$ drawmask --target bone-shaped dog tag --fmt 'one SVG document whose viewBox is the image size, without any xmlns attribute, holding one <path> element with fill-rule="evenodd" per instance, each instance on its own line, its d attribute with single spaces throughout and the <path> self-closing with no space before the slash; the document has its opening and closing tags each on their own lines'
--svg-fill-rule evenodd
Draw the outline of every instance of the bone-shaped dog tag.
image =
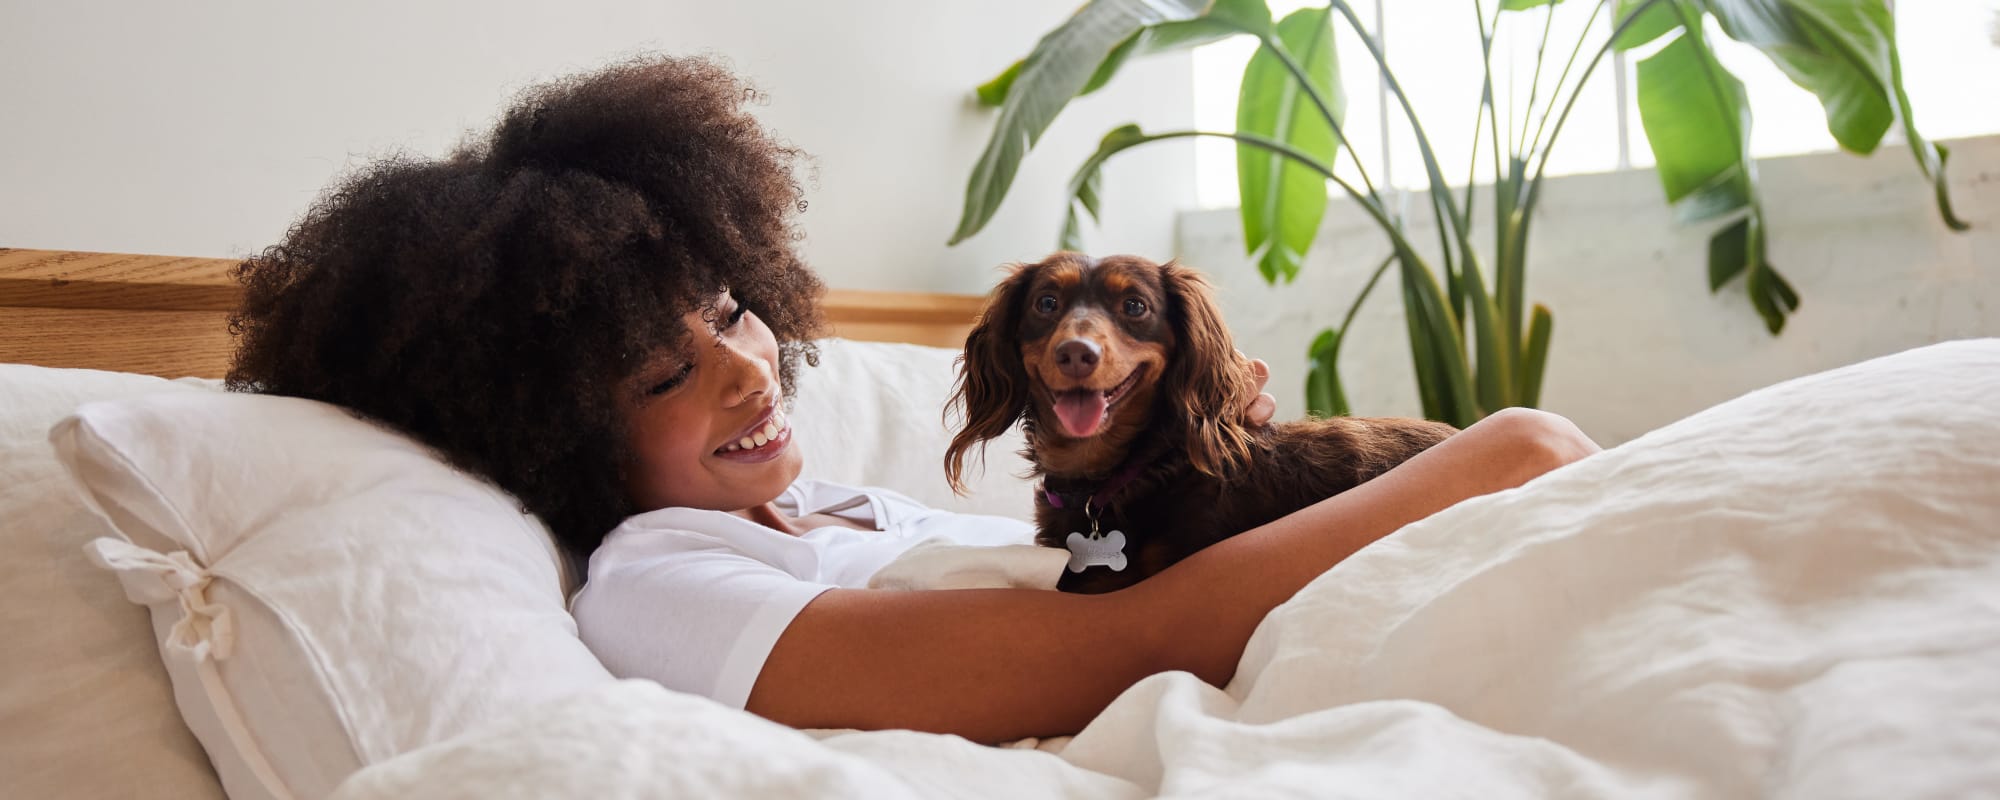
<svg viewBox="0 0 2000 800">
<path fill-rule="evenodd" d="M 1070 533 L 1066 540 L 1066 547 L 1070 554 L 1067 567 L 1070 572 L 1081 572 L 1090 566 L 1107 566 L 1116 573 L 1126 568 L 1128 561 L 1123 551 L 1126 543 L 1124 534 L 1116 529 L 1101 536 L 1094 538 L 1079 532 Z"/>
</svg>

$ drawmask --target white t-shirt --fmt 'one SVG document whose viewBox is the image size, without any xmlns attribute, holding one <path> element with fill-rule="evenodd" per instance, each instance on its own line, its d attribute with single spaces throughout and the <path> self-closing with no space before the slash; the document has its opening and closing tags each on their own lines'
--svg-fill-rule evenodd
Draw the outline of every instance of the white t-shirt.
<svg viewBox="0 0 2000 800">
<path fill-rule="evenodd" d="M 829 513 L 876 529 L 827 526 L 794 537 L 730 513 L 686 508 L 665 508 L 630 517 L 604 540 L 590 558 L 587 582 L 571 602 L 581 638 L 615 676 L 649 678 L 678 691 L 701 694 L 737 708 L 744 708 L 755 680 L 781 633 L 811 600 L 830 588 L 864 588 L 878 570 L 917 544 L 939 537 L 961 545 L 1031 544 L 1033 527 L 1019 520 L 936 510 L 893 491 L 804 480 L 795 483 L 773 504 L 789 517 Z"/>
</svg>

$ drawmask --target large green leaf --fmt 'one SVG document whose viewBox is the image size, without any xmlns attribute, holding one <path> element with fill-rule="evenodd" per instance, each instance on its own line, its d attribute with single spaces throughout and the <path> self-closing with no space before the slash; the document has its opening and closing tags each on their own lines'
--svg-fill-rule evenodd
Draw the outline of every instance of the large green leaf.
<svg viewBox="0 0 2000 800">
<path fill-rule="evenodd" d="M 1799 307 L 1799 298 L 1788 282 L 1771 267 L 1767 260 L 1761 213 L 1753 213 L 1728 226 L 1711 239 L 1709 249 L 1709 279 L 1712 290 L 1718 289 L 1737 274 L 1746 274 L 1746 287 L 1753 306 L 1764 320 L 1770 333 L 1776 335 L 1783 329 L 1787 315 Z"/>
<path fill-rule="evenodd" d="M 1935 200 L 1944 221 L 1954 231 L 1968 230 L 1970 225 L 1956 216 L 1951 204 L 1945 169 L 1949 154 L 1948 148 L 1925 139 L 1915 127 L 1913 111 L 1903 84 L 1899 53 L 1891 52 L 1892 77 L 1905 138 L 1912 150 L 1921 171 L 1933 184 Z"/>
<path fill-rule="evenodd" d="M 1414 374 L 1417 380 L 1419 396 L 1425 418 L 1455 423 L 1459 416 L 1446 407 L 1449 403 L 1443 384 L 1446 378 L 1420 304 L 1410 281 L 1406 278 L 1401 282 L 1407 335 L 1411 351 Z"/>
<path fill-rule="evenodd" d="M 1043 37 L 1024 62 L 1008 88 L 992 136 L 969 178 L 963 215 L 950 243 L 961 242 L 984 228 L 1001 204 L 1022 160 L 1062 109 L 1082 90 L 1113 50 L 1143 28 L 1168 22 L 1193 19 L 1208 11 L 1211 0 L 1093 0 L 1060 26 Z"/>
<path fill-rule="evenodd" d="M 1392 254 L 1377 266 L 1351 303 L 1339 325 L 1325 330 L 1315 339 L 1308 352 L 1309 368 L 1306 390 L 1308 412 L 1321 417 L 1351 414 L 1338 371 L 1338 356 L 1341 343 L 1353 328 L 1358 312 L 1390 266 L 1397 263 L 1399 259 Z"/>
<path fill-rule="evenodd" d="M 1179 130 L 1147 134 L 1136 125 L 1128 123 L 1111 131 L 1101 140 L 1099 149 L 1073 174 L 1069 189 L 1071 196 L 1059 245 L 1065 249 L 1081 250 L 1079 207 L 1096 220 L 1102 180 L 1101 167 L 1112 155 L 1140 144 L 1168 139 L 1202 137 L 1226 138 L 1241 144 L 1268 149 L 1309 170 L 1318 172 L 1321 179 L 1340 185 L 1358 198 L 1351 186 L 1345 184 L 1317 159 L 1286 144 L 1257 134 L 1188 130 Z"/>
<path fill-rule="evenodd" d="M 1708 8 L 1728 36 L 1757 48 L 1795 82 L 1818 97 L 1826 113 L 1828 128 L 1843 148 L 1856 153 L 1871 153 L 1895 119 L 1889 83 L 1889 53 L 1893 49 L 1892 22 L 1883 0 L 1705 0 Z"/>
<path fill-rule="evenodd" d="M 1258 257 L 1259 269 L 1268 283 L 1294 279 L 1321 223 L 1328 200 L 1326 180 L 1321 174 L 1263 148 L 1239 143 L 1237 150 L 1240 208 L 1247 252 Z M 1237 131 L 1268 137 L 1306 153 L 1330 169 L 1339 143 L 1336 132 L 1277 53 L 1267 44 L 1252 57 L 1243 74 L 1238 106 Z M 1297 61 L 1334 113 L 1336 125 L 1344 115 L 1346 100 L 1339 80 L 1330 13 L 1325 8 L 1308 8 L 1292 14 L 1277 25 L 1277 42 Z"/>
<path fill-rule="evenodd" d="M 1545 305 L 1538 303 L 1533 306 L 1523 349 L 1519 386 L 1520 390 L 1520 404 L 1529 408 L 1539 407 L 1539 397 L 1544 375 L 1549 345 L 1552 334 L 1552 314 Z"/>
<path fill-rule="evenodd" d="M 1223 17 L 1207 16 L 1189 20 L 1169 22 L 1144 28 L 1126 39 L 1111 51 L 1078 94 L 1082 96 L 1090 94 L 1105 86 L 1131 57 L 1157 54 L 1196 47 L 1245 33 L 1240 15 Z M 977 88 L 976 93 L 981 105 L 997 107 L 1003 104 L 1014 82 L 1025 63 L 1024 59 L 1016 62 L 998 76 Z M 1217 5 L 1237 5 L 1241 0 L 1224 0 Z"/>
<path fill-rule="evenodd" d="M 1309 368 L 1306 380 L 1307 410 L 1309 414 L 1319 417 L 1345 416 L 1351 413 L 1339 376 L 1337 361 L 1340 339 L 1344 332 L 1334 328 L 1327 328 L 1318 335 L 1310 346 L 1308 354 Z"/>
<path fill-rule="evenodd" d="M 1205 17 L 1234 26 L 1239 31 L 1260 37 L 1267 37 L 1274 32 L 1271 13 L 1266 0 L 1215 0 Z"/>
<path fill-rule="evenodd" d="M 997 107 L 1003 104 L 1012 86 L 1025 64 L 1025 59 L 1016 61 L 1000 74 L 975 89 L 975 95 L 982 106 Z M 1084 93 L 1089 93 L 1087 87 Z"/>
<path fill-rule="evenodd" d="M 1096 222 L 1099 217 L 1099 195 L 1102 185 L 1101 159 L 1095 159 L 1086 163 L 1084 171 L 1079 171 L 1073 178 L 1071 186 L 1072 200 L 1067 206 L 1064 223 L 1058 245 L 1059 249 L 1082 253 L 1086 248 L 1082 240 L 1080 220 L 1076 208 L 1081 207 Z M 1128 125 L 1114 131 L 1105 138 L 1105 144 L 1112 143 L 1112 138 L 1129 128 L 1132 133 L 1138 133 L 1138 126 Z"/>
<path fill-rule="evenodd" d="M 1788 314 L 1796 311 L 1799 305 L 1799 298 L 1791 286 L 1765 259 L 1762 250 L 1763 239 L 1760 233 L 1752 236 L 1756 250 L 1754 266 L 1746 271 L 1746 287 L 1753 305 L 1765 321 L 1769 331 L 1774 337 L 1781 332 Z M 1743 221 L 1761 227 L 1761 218 L 1753 215 Z"/>
<path fill-rule="evenodd" d="M 1506 346 L 1512 350 L 1520 347 L 1527 264 L 1527 246 L 1531 220 L 1530 216 L 1532 199 L 1524 196 L 1527 165 L 1523 158 L 1509 155 L 1507 174 L 1495 182 L 1496 223 L 1495 276 L 1494 300 L 1501 313 L 1500 332 L 1506 336 Z"/>
<path fill-rule="evenodd" d="M 1749 174 L 1746 168 L 1750 115 L 1742 83 L 1718 63 L 1697 32 L 1689 30 L 1637 65 L 1637 92 L 1641 121 L 1657 160 L 1657 171 L 1669 201 L 1675 203 L 1696 193 L 1733 192 L 1741 196 L 1736 209 L 1749 205 Z"/>
<path fill-rule="evenodd" d="M 1405 249 L 1397 255 L 1413 360 L 1427 417 L 1464 427 L 1479 419 L 1471 366 L 1465 352 L 1463 330 L 1450 309 L 1435 275 L 1414 251 Z"/>
<path fill-rule="evenodd" d="M 1945 172 L 1948 150 L 1926 139 L 1917 128 L 1902 77 L 1893 13 L 1886 0 L 1700 0 L 1700 6 L 1686 5 L 1692 16 L 1711 13 L 1728 36 L 1756 47 L 1795 82 L 1818 97 L 1826 115 L 1828 130 L 1845 150 L 1864 154 L 1873 152 L 1890 126 L 1900 125 L 1922 174 L 1933 184 L 1936 204 L 1945 223 L 1956 231 L 1969 227 L 1952 209 Z M 1644 36 L 1636 29 L 1619 40 L 1621 48 L 1635 45 L 1681 25 L 1666 1 L 1645 12 Z M 1619 0 L 1621 13 L 1645 0 Z"/>
<path fill-rule="evenodd" d="M 1476 362 L 1475 388 L 1481 415 L 1516 404 L 1513 384 L 1515 352 L 1510 349 L 1512 341 L 1501 328 L 1503 318 L 1486 287 L 1479 269 L 1469 268 L 1460 273 L 1467 290 Z"/>
<path fill-rule="evenodd" d="M 1774 335 L 1782 329 L 1786 315 L 1798 306 L 1797 294 L 1766 260 L 1762 212 L 1755 192 L 1755 166 L 1748 149 L 1751 118 L 1742 86 L 1715 58 L 1699 28 L 1699 13 L 1686 3 L 1680 10 L 1695 26 L 1683 26 L 1680 36 L 1638 65 L 1638 90 L 1641 115 L 1669 201 L 1677 202 L 1682 219 L 1706 218 L 1747 211 L 1746 215 L 1712 237 L 1708 254 L 1711 289 L 1718 288 L 1736 275 L 1745 274 L 1750 300 Z M 1768 18 L 1741 17 L 1730 24 L 1741 31 L 1748 23 L 1768 24 Z"/>
<path fill-rule="evenodd" d="M 1685 224 L 1726 216 L 1740 212 L 1751 204 L 1755 196 L 1753 163 L 1745 161 L 1730 166 L 1704 184 L 1696 188 L 1676 205 L 1674 210 L 1676 221 Z"/>
<path fill-rule="evenodd" d="M 1667 2 L 1653 2 L 1648 6 L 1647 0 L 1617 0 L 1615 22 L 1622 22 L 1636 11 L 1639 15 L 1638 19 L 1613 41 L 1613 48 L 1619 50 L 1627 50 L 1650 42 L 1671 31 L 1680 27 L 1680 22 Z"/>
<path fill-rule="evenodd" d="M 1899 121 L 1922 173 L 1932 182 L 1941 218 L 1955 231 L 1969 228 L 1951 208 L 1944 167 L 1948 151 L 1925 138 L 1917 129 L 1901 73 L 1900 54 L 1896 46 L 1894 16 L 1885 0 L 1757 0 L 1759 5 L 1774 5 L 1787 14 L 1792 30 L 1803 34 L 1803 39 L 1778 40 L 1771 47 L 1759 42 L 1785 30 L 1764 30 L 1757 45 L 1796 82 L 1819 96 L 1828 116 L 1829 129 L 1844 148 L 1860 153 L 1871 153 L 1890 124 Z M 1713 12 L 1728 26 L 1741 20 L 1726 19 L 1724 13 L 1750 0 L 1709 0 Z M 1772 13 L 1756 14 L 1757 21 L 1771 17 Z"/>
<path fill-rule="evenodd" d="M 1069 187 L 1071 199 L 1067 206 L 1059 247 L 1064 250 L 1079 251 L 1086 250 L 1081 240 L 1080 221 L 1077 211 L 1079 206 L 1096 221 L 1099 211 L 1099 195 L 1102 185 L 1102 164 L 1120 151 L 1164 137 L 1147 135 L 1135 124 L 1127 124 L 1110 130 L 1101 140 L 1099 148 L 1073 174 Z"/>
</svg>

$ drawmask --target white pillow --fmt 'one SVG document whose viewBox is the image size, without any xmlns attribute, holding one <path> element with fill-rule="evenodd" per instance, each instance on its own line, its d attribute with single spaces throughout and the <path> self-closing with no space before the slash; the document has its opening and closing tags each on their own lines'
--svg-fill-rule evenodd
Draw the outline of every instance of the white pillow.
<svg viewBox="0 0 2000 800">
<path fill-rule="evenodd" d="M 330 406 L 297 399 L 208 393 L 87 406 L 48 435 L 89 500 L 131 542 L 94 545 L 91 557 L 121 572 L 130 598 L 151 608 L 158 651 L 169 665 L 179 706 L 234 798 L 321 795 L 362 766 L 467 730 L 505 708 L 558 696 L 609 677 L 577 641 L 556 582 L 557 561 L 547 535 L 505 495 L 436 461 L 425 448 Z M 820 367 L 803 370 L 793 418 L 806 458 L 806 476 L 894 488 L 938 507 L 1027 518 L 1032 508 L 1018 432 L 988 447 L 986 471 L 971 471 L 971 496 L 955 497 L 943 481 L 942 456 L 950 437 L 941 413 L 956 372 L 953 349 L 826 339 Z M 84 568 L 80 543 L 112 531 L 87 515 L 69 493 L 49 488 L 58 473 L 47 445 L 34 440 L 26 450 L 41 459 L 41 483 L 18 483 L 67 510 L 71 533 L 47 540 L 48 558 L 9 561 L 7 589 L 50 559 L 94 588 L 92 611 L 123 622 L 79 643 L 111 642 L 152 692 L 148 714 L 135 699 L 126 727 L 145 722 L 143 734 L 179 727 L 142 617 L 123 614 L 107 575 Z M 182 732 L 175 769 L 148 768 L 159 780 L 139 789 L 105 783 L 105 791 L 8 791 L 0 795 L 202 796 L 189 781 L 215 782 Z M 108 735 L 122 728 L 47 702 L 29 721 L 65 716 L 77 730 Z M 34 434 L 93 394 L 78 392 L 20 419 Z M 159 390 L 175 384 L 143 376 L 48 370 Z M 46 698 L 58 694 L 49 681 L 8 682 L 6 698 Z M 90 744 L 44 736 L 36 741 L 38 756 L 91 752 Z M 45 670 L 50 676 L 76 675 L 76 656 Z M 49 612 L 32 604 L 14 606 L 39 621 Z M 37 629 L 42 639 L 57 638 L 67 623 Z"/>
<path fill-rule="evenodd" d="M 203 745 L 232 798 L 323 796 L 359 768 L 470 730 L 509 709 L 557 698 L 611 678 L 578 640 L 566 608 L 554 545 L 540 525 L 503 492 L 440 463 L 425 447 L 330 405 L 300 399 L 225 393 L 175 393 L 84 406 L 50 432 L 50 440 L 93 507 L 130 540 L 100 539 L 90 545 L 91 558 L 118 572 L 130 600 L 148 605 L 181 711 Z"/>
<path fill-rule="evenodd" d="M 192 393 L 200 388 L 142 375 L 0 364 L 0 554 L 0 691 L 0 798 L 221 798 L 223 793 L 198 744 L 175 709 L 171 685 L 151 637 L 147 613 L 125 602 L 116 579 L 86 562 L 83 543 L 113 532 L 77 499 L 47 440 L 48 427 L 87 401 L 165 393 Z"/>
<path fill-rule="evenodd" d="M 820 367 L 800 369 L 795 405 L 790 415 L 804 458 L 803 477 L 891 488 L 934 507 L 1032 520 L 1032 483 L 1022 478 L 1030 466 L 1019 454 L 1024 444 L 1018 427 L 986 445 L 983 472 L 975 450 L 967 473 L 968 496 L 955 496 L 944 479 L 943 457 L 953 431 L 944 424 L 943 409 L 958 371 L 954 362 L 960 351 L 924 346 L 829 339 L 820 341 Z"/>
</svg>

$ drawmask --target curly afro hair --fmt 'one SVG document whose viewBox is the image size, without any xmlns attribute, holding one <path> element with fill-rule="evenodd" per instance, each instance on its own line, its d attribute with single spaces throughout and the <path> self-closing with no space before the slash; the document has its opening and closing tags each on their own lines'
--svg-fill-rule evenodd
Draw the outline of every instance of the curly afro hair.
<svg viewBox="0 0 2000 800">
<path fill-rule="evenodd" d="M 757 94 L 719 65 L 703 59 L 648 57 L 533 87 L 519 95 L 494 129 L 440 160 L 392 156 L 344 177 L 322 195 L 278 244 L 243 262 L 236 272 L 247 293 L 230 326 L 239 339 L 228 383 L 231 389 L 303 397 L 338 404 L 418 438 L 460 468 L 491 479 L 544 521 L 573 560 L 584 558 L 623 517 L 637 511 L 623 493 L 623 467 L 631 459 L 615 394 L 617 385 L 662 348 L 684 353 L 693 345 L 682 316 L 698 309 L 712 318 L 716 296 L 725 288 L 766 322 L 782 346 L 781 377 L 789 393 L 800 359 L 816 360 L 810 341 L 822 330 L 818 301 L 825 288 L 795 253 L 796 215 L 805 207 L 793 168 L 801 153 L 772 138 L 742 106 Z"/>
</svg>

